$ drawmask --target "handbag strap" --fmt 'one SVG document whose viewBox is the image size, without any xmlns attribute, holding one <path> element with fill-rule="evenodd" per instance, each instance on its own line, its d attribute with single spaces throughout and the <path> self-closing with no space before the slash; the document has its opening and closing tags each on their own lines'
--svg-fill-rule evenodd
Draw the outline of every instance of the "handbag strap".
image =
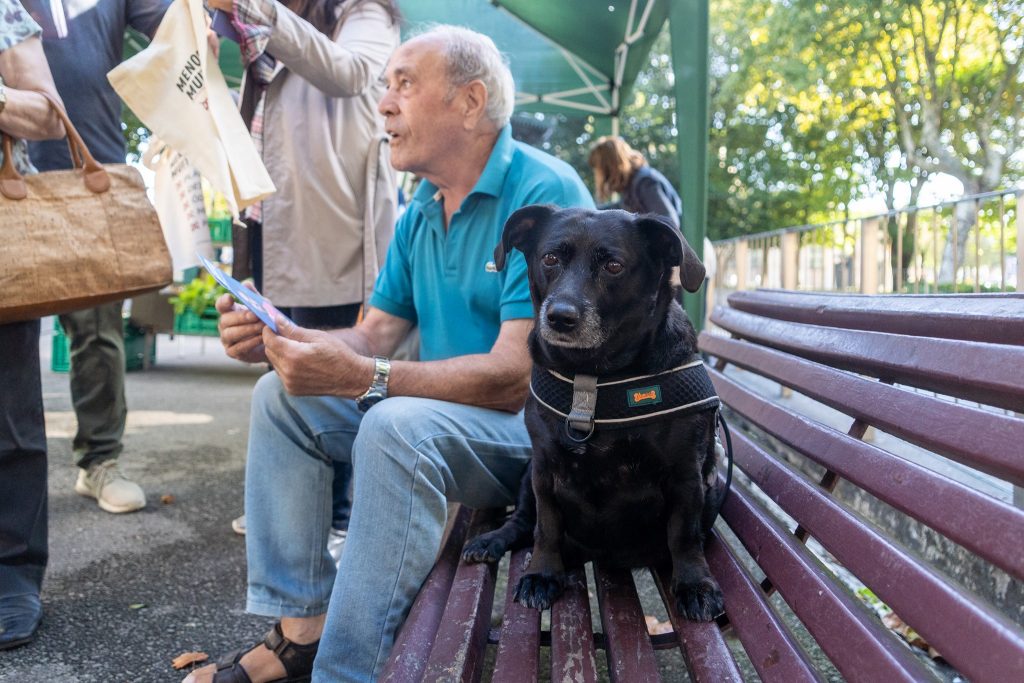
<svg viewBox="0 0 1024 683">
<path fill-rule="evenodd" d="M 110 178 L 100 163 L 95 160 L 58 100 L 48 92 L 38 92 L 45 98 L 61 120 L 64 125 L 71 157 L 74 168 L 82 170 L 84 186 L 93 193 L 102 193 L 110 188 Z M 3 164 L 0 168 L 0 194 L 9 199 L 16 200 L 26 198 L 27 188 L 23 178 L 14 166 L 12 136 L 2 131 L 4 158 Z"/>
</svg>

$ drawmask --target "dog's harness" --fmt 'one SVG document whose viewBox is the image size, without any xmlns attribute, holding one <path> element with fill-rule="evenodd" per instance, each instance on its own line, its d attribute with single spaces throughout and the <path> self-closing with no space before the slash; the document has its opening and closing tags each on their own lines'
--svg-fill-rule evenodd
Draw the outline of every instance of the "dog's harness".
<svg viewBox="0 0 1024 683">
<path fill-rule="evenodd" d="M 598 381 L 597 376 L 577 374 L 572 379 L 553 371 L 534 367 L 531 380 L 531 393 L 543 407 L 566 420 L 566 427 L 587 436 L 582 439 L 569 433 L 574 440 L 585 440 L 597 429 L 627 428 L 669 418 L 676 418 L 721 407 L 720 402 L 701 358 L 695 357 L 678 367 L 656 374 Z"/>
<path fill-rule="evenodd" d="M 623 378 L 611 378 L 600 381 L 593 375 L 578 374 L 571 378 L 550 370 L 534 366 L 531 378 L 530 391 L 540 406 L 563 419 L 568 439 L 580 444 L 589 440 L 596 430 L 627 428 L 712 410 L 724 433 L 727 459 L 726 495 L 731 483 L 733 462 L 731 436 L 721 413 L 721 403 L 701 358 L 695 355 L 682 365 L 660 373 Z"/>
</svg>

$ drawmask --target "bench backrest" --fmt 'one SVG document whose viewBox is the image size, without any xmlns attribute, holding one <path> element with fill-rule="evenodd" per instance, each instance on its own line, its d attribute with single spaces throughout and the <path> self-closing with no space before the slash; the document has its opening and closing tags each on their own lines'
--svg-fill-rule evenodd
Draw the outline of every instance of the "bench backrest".
<svg viewBox="0 0 1024 683">
<path fill-rule="evenodd" d="M 760 291 L 731 294 L 728 308 L 717 308 L 711 322 L 730 336 L 705 331 L 700 337 L 701 349 L 712 356 L 712 377 L 732 423 L 737 477 L 721 514 L 740 544 L 717 533 L 709 545 L 709 560 L 726 593 L 727 615 L 754 667 L 765 680 L 816 680 L 812 660 L 766 596 L 773 588 L 839 672 L 851 680 L 919 680 L 933 677 L 928 667 L 851 592 L 850 584 L 862 583 L 952 666 L 974 681 L 1024 680 L 1024 510 L 1012 505 L 1012 487 L 1024 487 L 1024 344 L 1024 296 L 856 296 Z M 771 395 L 776 383 L 802 395 L 785 401 Z M 870 444 L 862 439 L 872 426 L 880 433 Z M 743 567 L 756 563 L 755 575 Z"/>
</svg>

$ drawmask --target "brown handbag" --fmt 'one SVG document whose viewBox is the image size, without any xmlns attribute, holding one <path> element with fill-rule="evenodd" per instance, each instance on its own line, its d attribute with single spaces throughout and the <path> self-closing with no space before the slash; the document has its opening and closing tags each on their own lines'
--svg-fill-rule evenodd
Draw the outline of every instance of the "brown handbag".
<svg viewBox="0 0 1024 683">
<path fill-rule="evenodd" d="M 124 164 L 101 165 L 94 159 L 59 103 L 43 92 L 64 123 L 74 168 L 21 177 L 12 161 L 12 138 L 3 132 L 4 163 L 0 169 L 0 323 L 20 321 L 116 301 L 162 287 L 172 282 L 172 261 L 155 210 L 148 197 L 139 171 Z"/>
</svg>

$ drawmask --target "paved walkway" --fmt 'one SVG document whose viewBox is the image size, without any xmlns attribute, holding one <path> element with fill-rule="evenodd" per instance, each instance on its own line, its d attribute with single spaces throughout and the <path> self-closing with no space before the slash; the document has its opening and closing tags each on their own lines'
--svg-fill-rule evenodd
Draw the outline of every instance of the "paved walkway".
<svg viewBox="0 0 1024 683">
<path fill-rule="evenodd" d="M 147 491 L 148 508 L 125 516 L 105 513 L 92 500 L 73 493 L 77 470 L 71 463 L 71 440 L 74 428 L 67 375 L 50 372 L 50 326 L 45 320 L 41 352 L 49 452 L 50 562 L 43 590 L 44 618 L 37 640 L 29 646 L 0 654 L 0 680 L 4 683 L 87 683 L 180 681 L 183 675 L 171 668 L 171 660 L 183 651 L 200 650 L 216 656 L 261 636 L 271 621 L 244 614 L 245 567 L 244 539 L 231 531 L 230 521 L 242 511 L 244 459 L 251 388 L 262 370 L 227 359 L 216 339 L 192 337 L 158 337 L 157 364 L 149 371 L 128 373 L 127 386 L 129 413 L 122 468 Z"/>
</svg>

